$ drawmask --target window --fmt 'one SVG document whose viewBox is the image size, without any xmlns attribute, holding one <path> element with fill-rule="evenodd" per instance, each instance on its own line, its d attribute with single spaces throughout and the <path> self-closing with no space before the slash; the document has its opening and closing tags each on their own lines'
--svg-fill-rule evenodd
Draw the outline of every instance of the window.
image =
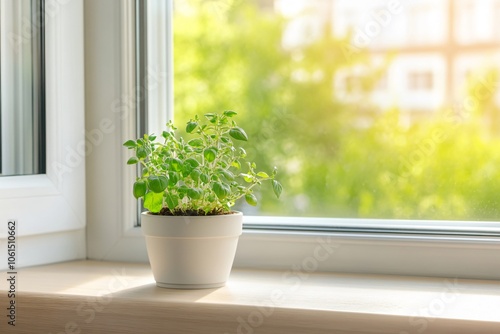
<svg viewBox="0 0 500 334">
<path fill-rule="evenodd" d="M 444 78 L 455 55 L 446 54 L 446 48 L 413 49 L 405 44 L 390 50 L 371 50 L 363 46 L 350 44 L 348 36 L 334 34 L 327 24 L 319 37 L 291 50 L 283 46 L 283 32 L 294 17 L 282 18 L 280 12 L 261 2 L 245 1 L 231 2 L 173 1 L 173 20 L 170 6 L 158 7 L 156 1 L 148 1 L 147 8 L 155 8 L 155 16 L 148 15 L 148 60 L 163 66 L 167 74 L 166 87 L 152 93 L 154 101 L 171 93 L 170 77 L 175 81 L 175 119 L 180 125 L 197 113 L 232 108 L 240 113 L 240 123 L 256 141 L 248 150 L 263 169 L 278 165 L 288 193 L 281 202 L 274 201 L 264 189 L 260 195 L 262 205 L 246 219 L 246 231 L 240 242 L 236 265 L 281 268 L 289 268 L 311 255 L 318 242 L 332 242 L 339 250 L 333 258 L 318 265 L 318 269 L 362 272 L 481 277 L 497 277 L 500 273 L 492 267 L 498 252 L 497 243 L 499 206 L 495 195 L 500 189 L 491 182 L 497 175 L 498 139 L 494 133 L 483 131 L 485 123 L 478 110 L 495 96 L 481 82 L 497 83 L 488 72 L 467 87 L 456 87 L 450 78 L 442 88 L 431 72 L 414 75 L 412 86 L 446 97 L 446 104 L 428 110 L 422 118 L 411 118 L 410 124 L 402 124 L 406 102 L 406 71 L 391 71 L 390 107 L 380 107 L 370 97 L 377 83 L 399 58 L 409 54 L 416 57 L 431 52 L 442 58 Z M 99 147 L 96 155 L 89 157 L 89 175 L 102 173 L 107 176 L 92 177 L 90 191 L 95 191 L 105 177 L 107 186 L 99 188 L 109 207 L 103 208 L 102 199 L 89 198 L 89 254 L 91 258 L 145 260 L 145 253 L 139 229 L 135 228 L 135 203 L 127 187 L 134 174 L 126 170 L 119 175 L 103 171 L 97 160 L 116 151 L 116 146 L 136 132 L 135 118 L 115 116 L 120 129 L 109 148 Z M 122 37 L 119 48 L 110 45 L 110 58 L 100 60 L 109 66 L 120 53 L 121 71 L 115 85 L 122 93 L 108 92 L 107 102 L 134 93 L 135 79 L 127 81 L 135 63 L 130 57 L 136 50 L 128 37 L 134 36 L 134 1 L 120 4 L 121 19 L 107 24 L 121 24 L 114 32 Z M 374 71 L 363 76 L 360 85 L 367 98 L 346 101 L 337 96 L 333 84 L 337 71 L 360 64 Z M 370 29 L 391 29 L 391 18 L 403 19 L 405 2 L 391 2 L 386 4 L 382 23 L 380 5 L 376 16 L 367 16 Z M 162 107 L 150 108 L 148 115 L 163 117 L 172 111 L 169 99 Z M 113 166 L 123 171 L 127 156 L 114 154 Z M 170 27 L 173 23 L 175 63 L 171 68 Z M 93 22 L 106 7 L 109 14 L 111 6 L 95 3 Z M 371 117 L 368 126 L 361 127 L 356 122 L 360 114 Z M 294 80 L 297 68 L 309 75 L 310 80 Z M 388 60 L 374 65 L 371 61 L 372 51 Z M 96 121 L 103 116 L 91 110 L 90 120 Z M 106 218 L 96 217 L 100 209 L 105 209 Z M 154 37 L 150 34 L 163 31 L 168 35 Z M 106 103 L 93 105 L 93 110 L 106 107 Z M 476 260 L 464 263 L 464 254 Z M 472 121 L 472 117 L 481 117 L 481 122 Z"/>
<path fill-rule="evenodd" d="M 496 29 L 494 26 L 496 21 L 495 14 L 496 6 L 498 6 L 498 2 L 494 1 L 486 3 L 466 0 L 462 0 L 457 3 L 456 20 L 456 28 L 458 33 L 455 37 L 460 43 L 469 44 L 476 44 L 479 42 L 486 42 L 486 43 L 495 39 Z"/>
<path fill-rule="evenodd" d="M 136 176 L 136 171 L 131 168 L 125 168 L 128 157 L 121 144 L 126 140 L 136 136 L 146 128 L 150 131 L 157 133 L 171 116 L 172 109 L 171 60 L 171 2 L 162 0 L 125 0 L 117 2 L 94 1 L 85 3 L 86 69 L 86 112 L 87 130 L 98 127 L 103 121 L 110 122 L 112 130 L 105 133 L 101 142 L 93 147 L 92 154 L 88 155 L 86 160 L 87 176 L 87 191 L 91 194 L 87 198 L 88 236 L 87 241 L 89 258 L 102 260 L 147 261 L 146 249 L 138 223 L 138 208 L 128 186 Z M 106 30 L 110 34 L 101 34 Z M 111 168 L 103 168 L 104 164 Z"/>
<path fill-rule="evenodd" d="M 0 175 L 27 175 L 44 173 L 46 168 L 45 163 L 45 116 L 44 75 L 43 30 L 41 26 L 33 26 L 30 33 L 33 35 L 28 37 L 23 29 L 24 22 L 42 22 L 42 1 L 20 0 L 22 1 L 6 1 L 4 5 L 4 13 L 1 30 L 2 34 L 0 47 L 1 53 L 0 73 L 1 77 L 0 104 Z M 15 15 L 5 15 L 11 11 Z"/>
<path fill-rule="evenodd" d="M 433 89 L 433 73 L 431 72 L 425 71 L 427 72 L 410 72 L 408 75 L 408 89 L 411 91 L 429 91 Z"/>
<path fill-rule="evenodd" d="M 17 240 L 22 251 L 18 253 L 17 266 L 26 266 L 85 258 L 85 160 L 85 148 L 83 78 L 83 1 L 77 0 L 66 2 L 52 0 L 36 1 L 2 0 L 0 4 L 2 75 L 2 123 L 6 114 L 18 116 L 34 117 L 26 123 L 20 122 L 13 135 L 5 141 L 6 129 L 2 128 L 2 148 L 11 147 L 11 140 L 26 140 L 27 145 L 22 147 L 27 158 L 23 161 L 37 167 L 29 157 L 38 157 L 39 170 L 19 171 L 14 174 L 39 173 L 35 175 L 5 176 L 0 177 L 0 247 L 6 249 L 7 222 L 13 219 L 17 220 Z M 13 60 L 5 43 L 13 43 L 21 48 L 15 59 L 25 61 L 21 66 L 6 68 L 7 62 Z M 32 113 L 32 106 L 45 109 L 45 113 Z M 42 146 L 42 139 L 36 141 L 44 130 L 46 144 Z M 3 261 L 0 265 L 1 271 L 7 264 Z M 22 108 L 21 102 L 27 103 L 26 110 Z M 28 19 L 24 18 L 21 13 L 28 13 Z M 40 144 L 41 149 L 35 154 L 28 151 L 35 152 Z M 34 116 L 45 117 L 43 120 Z M 9 26 L 18 29 L 13 31 Z M 44 76 L 44 84 L 40 83 Z M 14 86 L 22 89 L 14 90 Z M 41 152 L 45 147 L 45 155 Z M 5 75 L 9 70 L 11 75 Z M 40 162 L 45 158 L 45 163 Z"/>
<path fill-rule="evenodd" d="M 273 198 L 272 191 L 263 186 L 259 208 L 250 210 L 252 215 L 363 218 L 463 220 L 500 220 L 500 202 L 492 194 L 491 177 L 499 177 L 481 171 L 500 162 L 497 148 L 500 138 L 489 130 L 476 128 L 475 119 L 482 123 L 486 119 L 462 104 L 471 99 L 478 108 L 499 96 L 494 79 L 486 71 L 476 81 L 469 81 L 469 90 L 456 86 L 453 77 L 446 74 L 454 69 L 456 58 L 470 52 L 458 49 L 449 55 L 444 42 L 441 50 L 432 41 L 422 47 L 422 40 L 409 45 L 407 41 L 390 49 L 376 48 L 381 30 L 393 30 L 391 22 L 398 19 L 448 30 L 446 19 L 453 11 L 441 2 L 426 2 L 424 7 L 415 7 L 404 1 L 373 4 L 367 12 L 364 2 L 325 1 L 304 3 L 293 15 L 278 8 L 273 12 L 261 8 L 260 3 L 248 0 L 225 6 L 200 5 L 199 1 L 175 0 L 174 5 L 174 83 L 175 119 L 180 124 L 205 111 L 232 109 L 239 112 L 240 122 L 251 138 L 247 151 L 262 169 L 270 169 L 275 165 L 279 167 L 285 190 L 283 199 L 279 202 Z M 366 15 L 355 31 L 362 31 L 370 41 L 365 48 L 353 43 L 348 33 L 334 35 L 332 27 L 339 13 L 349 13 L 353 6 Z M 302 44 L 303 36 L 297 31 L 297 42 L 291 50 L 283 38 L 290 39 L 288 28 L 315 14 L 323 25 L 321 37 L 311 35 Z M 403 69 L 407 74 L 394 71 L 395 89 L 387 90 L 382 103 L 372 98 L 382 77 L 395 69 Z M 461 103 L 465 110 L 457 111 L 464 120 L 458 127 L 445 110 Z M 476 155 L 479 149 L 486 158 L 469 163 L 463 160 L 465 151 Z M 357 121 L 360 115 L 371 115 L 371 123 L 361 131 Z M 410 125 L 397 123 L 402 116 L 423 110 L 419 117 L 411 117 Z M 335 78 L 346 71 L 353 74 L 344 75 L 338 90 L 334 88 Z M 485 59 L 490 58 L 489 51 L 478 48 L 474 54 Z M 433 67 L 449 81 L 437 84 Z M 436 128 L 441 130 L 443 136 L 428 144 Z M 489 134 L 487 139 L 474 135 L 484 130 Z M 419 154 L 421 145 L 428 146 L 426 152 Z M 483 96 L 475 95 L 474 90 L 488 93 Z M 358 67 L 365 69 L 357 74 L 353 69 Z M 479 87 L 481 81 L 493 87 Z M 436 106 L 437 96 L 442 98 L 442 103 Z M 395 67 L 404 60 L 404 68 Z M 420 99 L 431 101 L 426 106 Z M 294 80 L 298 72 L 302 80 Z M 241 210 L 251 209 L 242 204 Z"/>
</svg>

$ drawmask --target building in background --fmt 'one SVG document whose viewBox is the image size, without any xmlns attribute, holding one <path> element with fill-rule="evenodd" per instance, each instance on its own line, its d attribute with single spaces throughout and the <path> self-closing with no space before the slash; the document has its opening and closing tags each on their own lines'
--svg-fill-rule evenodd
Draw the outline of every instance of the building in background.
<svg viewBox="0 0 500 334">
<path fill-rule="evenodd" d="M 283 45 L 287 48 L 298 47 L 319 37 L 329 28 L 335 37 L 351 36 L 350 43 L 343 49 L 346 57 L 362 50 L 368 51 L 372 56 L 374 63 L 382 63 L 388 53 L 395 53 L 377 87 L 370 94 L 371 103 L 383 109 L 398 107 L 412 119 L 434 112 L 442 107 L 461 104 L 466 96 L 467 79 L 483 81 L 487 91 L 496 91 L 496 83 L 487 72 L 500 67 L 500 0 L 360 0 L 308 0 L 298 1 L 276 0 L 276 8 L 291 19 L 283 38 Z M 334 89 L 338 92 L 346 91 L 357 75 L 362 75 L 364 69 L 360 67 L 347 70 L 335 79 Z M 496 104 L 500 106 L 500 97 L 496 94 Z M 347 98 L 352 92 L 344 94 Z"/>
</svg>

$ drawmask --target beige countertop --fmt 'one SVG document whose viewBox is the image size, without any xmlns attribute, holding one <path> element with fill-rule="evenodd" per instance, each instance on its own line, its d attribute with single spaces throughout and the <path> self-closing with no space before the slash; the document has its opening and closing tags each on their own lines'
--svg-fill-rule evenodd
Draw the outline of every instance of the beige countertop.
<svg viewBox="0 0 500 334">
<path fill-rule="evenodd" d="M 395 333 L 399 334 L 428 333 L 500 333 L 500 282 L 460 279 L 304 272 L 295 270 L 283 271 L 234 269 L 226 286 L 218 289 L 194 290 L 178 290 L 157 288 L 147 264 L 87 261 L 79 261 L 21 269 L 16 274 L 16 327 L 8 325 L 8 282 L 9 274 L 2 271 L 0 289 L 0 333 L 76 333 L 312 333 Z"/>
</svg>

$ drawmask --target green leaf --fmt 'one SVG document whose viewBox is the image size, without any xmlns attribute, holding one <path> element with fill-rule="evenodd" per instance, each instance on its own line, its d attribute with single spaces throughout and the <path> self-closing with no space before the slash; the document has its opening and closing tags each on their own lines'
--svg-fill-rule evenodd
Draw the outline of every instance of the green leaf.
<svg viewBox="0 0 500 334">
<path fill-rule="evenodd" d="M 179 202 L 179 198 L 177 195 L 169 193 L 166 193 L 165 196 L 165 202 L 168 208 L 173 211 L 177 206 Z"/>
<path fill-rule="evenodd" d="M 198 167 L 199 166 L 199 162 L 196 159 L 192 158 L 188 158 L 190 159 L 186 159 L 185 162 L 186 166 L 188 164 L 194 168 Z"/>
<path fill-rule="evenodd" d="M 277 198 L 280 198 L 280 196 L 282 192 L 283 188 L 281 184 L 277 181 L 275 180 L 274 179 L 272 183 L 273 187 L 273 190 Z"/>
<path fill-rule="evenodd" d="M 145 159 L 147 156 L 147 152 L 145 148 L 143 147 L 139 147 L 138 149 L 137 147 L 136 154 L 139 159 Z"/>
<path fill-rule="evenodd" d="M 187 196 L 192 199 L 199 199 L 201 198 L 203 194 L 202 190 L 201 190 L 197 188 L 189 188 L 187 192 Z"/>
<path fill-rule="evenodd" d="M 208 148 L 203 151 L 204 156 L 205 160 L 209 162 L 213 162 L 215 160 L 216 156 L 216 150 L 212 148 Z"/>
<path fill-rule="evenodd" d="M 252 183 L 254 179 L 251 175 L 242 173 L 239 175 L 242 176 L 246 182 L 251 183 Z"/>
<path fill-rule="evenodd" d="M 215 123 L 216 119 L 217 119 L 217 115 L 213 113 L 208 113 L 204 115 L 211 123 Z"/>
<path fill-rule="evenodd" d="M 157 213 L 162 209 L 163 205 L 163 194 L 161 193 L 148 192 L 145 196 L 144 203 L 144 207 L 153 213 Z"/>
<path fill-rule="evenodd" d="M 169 177 L 169 184 L 168 182 L 169 187 L 175 187 L 180 178 L 178 173 L 173 171 L 169 171 L 168 173 Z"/>
<path fill-rule="evenodd" d="M 229 194 L 230 190 L 230 188 L 226 185 L 222 183 L 218 182 L 214 182 L 212 189 L 216 195 L 219 199 L 223 199 Z"/>
<path fill-rule="evenodd" d="M 140 181 L 136 181 L 133 186 L 133 194 L 136 199 L 137 199 L 145 195 L 147 190 L 147 186 L 145 182 L 141 180 Z"/>
<path fill-rule="evenodd" d="M 241 163 L 237 160 L 236 160 L 232 162 L 231 165 L 232 166 L 238 169 L 241 169 Z"/>
<path fill-rule="evenodd" d="M 177 190 L 179 195 L 179 199 L 180 197 L 181 199 L 185 197 L 186 196 L 189 189 L 186 185 L 181 185 Z"/>
<path fill-rule="evenodd" d="M 123 145 L 124 146 L 130 149 L 130 148 L 134 148 L 137 147 L 137 143 L 136 142 L 132 140 L 130 140 L 126 141 Z"/>
<path fill-rule="evenodd" d="M 170 161 L 170 165 L 173 170 L 178 172 L 181 171 L 182 171 L 183 165 L 182 161 L 176 158 L 171 158 Z"/>
<path fill-rule="evenodd" d="M 209 181 L 209 176 L 207 174 L 203 173 L 200 176 L 200 180 L 204 183 L 208 183 Z"/>
<path fill-rule="evenodd" d="M 194 169 L 190 174 L 191 178 L 196 182 L 198 182 L 198 181 L 200 177 L 201 173 L 198 169 Z"/>
<path fill-rule="evenodd" d="M 138 163 L 139 161 L 137 157 L 130 157 L 132 158 L 128 159 L 127 163 L 128 165 L 132 165 Z"/>
<path fill-rule="evenodd" d="M 167 124 L 167 127 L 172 130 L 177 130 L 177 127 L 174 126 L 173 121 L 170 120 Z"/>
<path fill-rule="evenodd" d="M 202 147 L 204 144 L 202 139 L 200 138 L 196 138 L 191 140 L 188 142 L 188 145 L 195 147 Z"/>
<path fill-rule="evenodd" d="M 248 141 L 248 137 L 244 130 L 243 129 L 238 127 L 235 127 L 231 129 L 230 128 L 229 135 L 232 137 L 237 140 L 246 141 Z"/>
<path fill-rule="evenodd" d="M 169 179 L 165 176 L 157 176 L 153 175 L 148 177 L 148 186 L 151 191 L 155 193 L 161 193 L 167 188 Z"/>
<path fill-rule="evenodd" d="M 257 204 L 257 199 L 255 195 L 251 194 L 246 194 L 245 197 L 246 202 L 251 205 L 254 206 L 258 205 Z"/>
<path fill-rule="evenodd" d="M 219 169 L 219 173 L 223 175 L 225 179 L 226 178 L 229 181 L 233 181 L 235 177 L 234 174 L 227 170 L 221 169 Z"/>
<path fill-rule="evenodd" d="M 257 176 L 264 178 L 269 178 L 269 176 L 266 172 L 260 171 L 262 172 L 259 172 L 258 171 Z"/>
<path fill-rule="evenodd" d="M 182 175 L 183 177 L 187 177 L 194 169 L 194 167 L 193 166 L 189 164 L 185 164 L 183 169 L 182 171 Z"/>
<path fill-rule="evenodd" d="M 228 117 L 232 117 L 236 115 L 237 115 L 237 113 L 233 111 L 229 110 L 228 111 L 224 111 L 223 114 Z"/>
<path fill-rule="evenodd" d="M 191 121 L 187 123 L 186 130 L 187 133 L 192 133 L 193 130 L 197 127 L 198 123 L 193 121 Z"/>
<path fill-rule="evenodd" d="M 156 135 L 150 135 L 149 138 L 150 141 L 154 141 L 157 137 Z"/>
</svg>

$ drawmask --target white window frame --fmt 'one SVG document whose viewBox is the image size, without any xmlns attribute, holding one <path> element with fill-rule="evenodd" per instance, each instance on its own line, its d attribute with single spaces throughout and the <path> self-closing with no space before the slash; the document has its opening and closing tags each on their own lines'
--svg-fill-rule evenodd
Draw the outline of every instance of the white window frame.
<svg viewBox="0 0 500 334">
<path fill-rule="evenodd" d="M 6 249 L 7 237 L 7 222 L 13 219 L 17 220 L 17 236 L 18 250 L 17 265 L 21 267 L 86 258 L 85 241 L 85 155 L 78 152 L 84 152 L 84 95 L 83 84 L 84 80 L 83 61 L 83 0 L 46 0 L 45 6 L 46 98 L 46 155 L 47 167 L 46 174 L 8 177 L 0 177 L 0 249 Z M 7 261 L 1 261 L 0 270 L 7 269 Z M 2 11 L 7 10 L 4 6 L 7 2 L 1 1 Z M 30 39 L 29 34 L 21 38 Z"/>
<path fill-rule="evenodd" d="M 286 278 L 287 273 L 300 272 L 304 275 L 313 270 L 344 272 L 456 277 L 486 279 L 500 279 L 500 267 L 497 262 L 500 257 L 500 222 L 454 222 L 378 220 L 283 217 L 244 217 L 245 224 L 279 224 L 327 226 L 340 228 L 329 231 L 299 231 L 245 230 L 240 239 L 235 262 L 235 267 L 282 269 Z M 99 153 L 88 157 L 89 193 L 105 191 L 106 202 L 96 201 L 88 204 L 88 255 L 90 259 L 147 262 L 147 255 L 143 235 L 136 225 L 137 215 L 135 201 L 131 193 L 131 186 L 135 176 L 135 169 L 125 165 L 130 153 L 120 146 L 122 142 L 135 137 L 135 109 L 131 105 L 125 118 L 116 118 L 116 126 L 121 129 L 113 134 L 112 145 L 98 147 Z M 133 97 L 135 79 L 130 70 L 134 68 L 133 18 L 133 0 L 120 1 L 120 17 L 104 17 L 106 24 L 113 26 L 115 35 L 109 35 L 109 42 L 120 40 L 114 52 L 119 56 L 119 65 L 114 70 L 116 89 L 109 92 L 101 104 L 97 101 L 87 111 L 95 121 L 101 116 L 96 110 L 108 108 L 110 103 L 119 95 Z M 148 58 L 165 61 L 158 67 L 165 69 L 168 77 L 157 84 L 158 91 L 150 94 L 155 99 L 161 98 L 158 93 L 168 97 L 161 107 L 149 108 L 149 116 L 159 117 L 172 116 L 172 60 L 171 17 L 163 20 L 148 22 L 149 31 L 164 31 L 168 34 L 161 37 L 166 43 L 155 43 L 155 48 L 148 50 Z M 104 77 L 97 75 L 90 84 L 95 85 L 95 91 L 102 93 Z M 101 1 L 94 1 L 91 6 L 92 12 L 103 12 L 108 5 Z M 104 43 L 87 40 L 86 48 L 94 48 L 99 53 L 98 46 Z M 89 12 L 88 19 L 94 25 L 99 25 L 98 17 Z M 419 234 L 414 231 L 415 226 L 428 230 L 431 234 Z M 165 13 L 171 15 L 172 8 L 170 0 Z M 397 229 L 400 233 L 390 233 L 389 227 Z M 344 226 L 350 227 L 350 231 L 339 231 Z M 110 157 L 105 161 L 98 161 L 105 156 Z M 452 229 L 464 232 L 453 234 Z M 156 11 L 155 21 L 161 16 Z M 473 232 L 476 236 L 468 236 L 468 232 Z M 99 66 L 110 66 L 103 63 Z"/>
</svg>

